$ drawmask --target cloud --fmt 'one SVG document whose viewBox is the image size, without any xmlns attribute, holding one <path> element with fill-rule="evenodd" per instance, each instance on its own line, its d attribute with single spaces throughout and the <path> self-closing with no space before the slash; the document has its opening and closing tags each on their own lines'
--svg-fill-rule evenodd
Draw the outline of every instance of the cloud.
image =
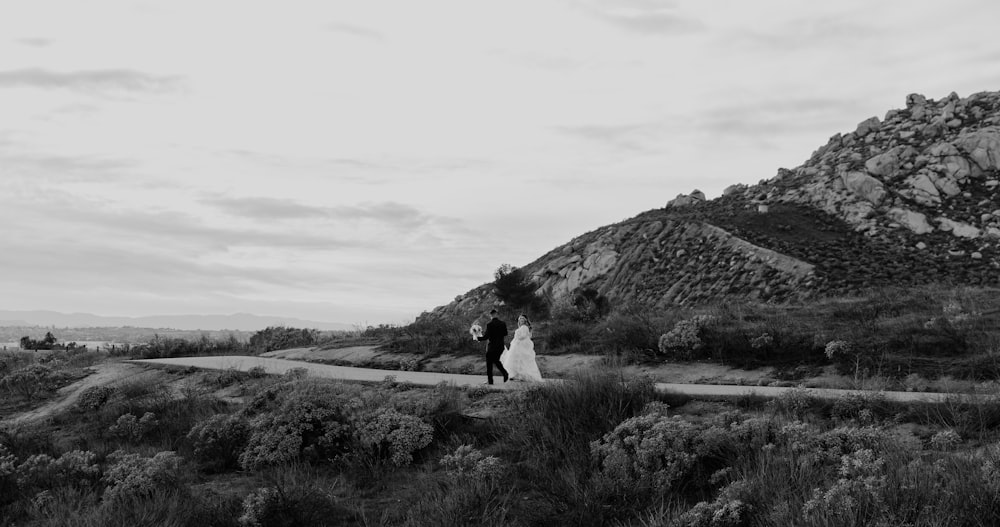
<svg viewBox="0 0 1000 527">
<path fill-rule="evenodd" d="M 202 200 L 202 203 L 216 207 L 229 214 L 250 219 L 263 220 L 312 218 L 323 218 L 340 221 L 351 220 L 371 220 L 402 225 L 411 225 L 425 223 L 429 217 L 413 207 L 395 202 L 372 203 L 354 206 L 321 207 L 302 204 L 292 200 L 262 197 L 242 197 L 240 198 L 213 198 Z"/>
<path fill-rule="evenodd" d="M 601 124 L 557 126 L 553 128 L 558 133 L 595 142 L 617 149 L 635 152 L 649 152 L 661 150 L 660 145 L 654 144 L 662 131 L 662 124 L 650 122 L 651 123 L 640 123 L 605 125 Z"/>
<path fill-rule="evenodd" d="M 29 176 L 36 179 L 66 182 L 106 182 L 121 180 L 129 170 L 135 169 L 137 165 L 134 161 L 118 158 L 83 155 L 66 155 L 6 153 L 2 151 L 5 142 L 0 139 L 0 158 L 6 173 L 15 176 Z"/>
<path fill-rule="evenodd" d="M 840 47 L 847 45 L 859 45 L 881 37 L 882 32 L 868 23 L 853 16 L 836 16 L 814 17 L 806 18 L 802 17 L 786 21 L 777 27 L 766 31 L 759 31 L 750 29 L 738 31 L 722 36 L 728 47 L 740 47 L 751 46 L 774 52 L 795 52 L 807 48 L 822 48 L 832 45 Z"/>
<path fill-rule="evenodd" d="M 781 99 L 761 100 L 741 105 L 729 105 L 712 108 L 684 120 L 693 128 L 712 136 L 756 137 L 762 134 L 771 135 L 795 134 L 805 130 L 828 130 L 831 135 L 846 116 L 856 116 L 857 123 L 865 118 L 863 102 L 848 99 L 820 98 L 806 97 Z"/>
<path fill-rule="evenodd" d="M 557 55 L 533 51 L 519 51 L 503 49 L 493 49 L 490 53 L 504 60 L 524 66 L 545 71 L 556 71 L 563 72 L 578 69 L 588 64 L 589 60 L 584 60 L 566 55 Z"/>
<path fill-rule="evenodd" d="M 383 185 L 399 180 L 409 180 L 416 174 L 428 174 L 436 177 L 445 172 L 449 173 L 475 171 L 480 174 L 497 166 L 495 161 L 480 158 L 466 157 L 446 157 L 432 158 L 416 157 L 338 158 L 303 156 L 294 156 L 241 149 L 228 149 L 216 152 L 251 164 L 289 169 L 301 174 L 310 173 L 321 175 L 325 180 L 334 175 L 339 181 L 370 185 Z"/>
<path fill-rule="evenodd" d="M 324 29 L 331 32 L 378 41 L 384 40 L 384 36 L 380 33 L 372 29 L 351 24 L 334 22 L 325 25 Z"/>
<path fill-rule="evenodd" d="M 0 87 L 30 87 L 44 89 L 66 89 L 90 93 L 99 92 L 159 92 L 168 91 L 176 87 L 180 79 L 176 77 L 166 76 L 156 76 L 136 71 L 124 69 L 88 70 L 69 72 L 57 72 L 36 68 L 0 71 Z"/>
<path fill-rule="evenodd" d="M 325 286 L 349 285 L 351 281 L 336 274 L 297 269 L 293 274 L 284 269 L 248 264 L 238 266 L 218 263 L 202 263 L 182 255 L 133 249 L 115 243 L 111 240 L 96 240 L 67 249 L 64 244 L 34 242 L 10 245 L 10 250 L 0 251 L 0 263 L 7 271 L 0 282 L 9 279 L 22 285 L 71 287 L 77 290 L 82 289 L 121 288 L 157 295 L 169 295 L 195 292 L 199 295 L 210 294 L 237 294 L 258 286 L 307 289 L 321 284 Z"/>
<path fill-rule="evenodd" d="M 580 7 L 598 18 L 619 28 L 646 35 L 669 36 L 686 35 L 705 31 L 707 27 L 700 19 L 679 14 L 677 2 L 649 0 L 586 0 L 579 2 Z"/>
<path fill-rule="evenodd" d="M 299 219 L 304 218 L 324 218 L 329 216 L 327 209 L 323 207 L 317 207 L 305 205 L 289 200 L 270 198 L 251 197 L 247 198 L 219 198 L 202 200 L 202 203 L 216 207 L 228 214 L 243 217 L 260 220 Z"/>
<path fill-rule="evenodd" d="M 46 47 L 50 45 L 54 42 L 52 39 L 37 37 L 27 37 L 25 38 L 21 38 L 14 40 L 18 43 L 25 46 L 36 47 Z"/>
</svg>

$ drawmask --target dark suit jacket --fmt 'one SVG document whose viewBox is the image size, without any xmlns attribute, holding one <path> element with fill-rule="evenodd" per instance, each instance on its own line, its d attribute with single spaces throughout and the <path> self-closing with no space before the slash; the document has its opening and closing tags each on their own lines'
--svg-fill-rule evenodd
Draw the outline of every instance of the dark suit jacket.
<svg viewBox="0 0 1000 527">
<path fill-rule="evenodd" d="M 484 335 L 477 339 L 481 341 L 488 341 L 487 352 L 502 352 L 504 348 L 504 339 L 508 334 L 507 326 L 504 322 L 497 318 L 493 318 L 487 325 Z"/>
</svg>

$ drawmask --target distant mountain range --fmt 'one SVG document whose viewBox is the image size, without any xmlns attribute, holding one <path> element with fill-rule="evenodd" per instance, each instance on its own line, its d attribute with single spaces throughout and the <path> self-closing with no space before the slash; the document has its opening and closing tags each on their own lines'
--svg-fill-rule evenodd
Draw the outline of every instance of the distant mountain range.
<svg viewBox="0 0 1000 527">
<path fill-rule="evenodd" d="M 135 317 L 125 317 L 103 316 L 86 313 L 73 313 L 69 314 L 43 310 L 25 311 L 0 310 L 0 326 L 51 326 L 69 328 L 104 327 L 126 327 L 157 328 L 187 330 L 223 330 L 256 331 L 271 326 L 282 326 L 330 331 L 353 330 L 355 326 L 348 324 L 312 321 L 294 318 L 273 316 L 264 316 L 245 313 L 239 313 L 228 315 L 166 315 Z"/>
</svg>

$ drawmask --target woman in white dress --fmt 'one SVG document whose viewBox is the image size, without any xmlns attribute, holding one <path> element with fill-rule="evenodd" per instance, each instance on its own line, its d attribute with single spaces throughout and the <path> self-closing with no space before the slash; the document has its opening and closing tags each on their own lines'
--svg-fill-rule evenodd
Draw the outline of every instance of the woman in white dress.
<svg viewBox="0 0 1000 527">
<path fill-rule="evenodd" d="M 511 380 L 540 382 L 543 380 L 535 359 L 534 345 L 531 339 L 531 326 L 527 317 L 521 314 L 518 318 L 518 326 L 508 349 L 505 350 L 500 359 L 504 367 L 509 373 Z"/>
</svg>

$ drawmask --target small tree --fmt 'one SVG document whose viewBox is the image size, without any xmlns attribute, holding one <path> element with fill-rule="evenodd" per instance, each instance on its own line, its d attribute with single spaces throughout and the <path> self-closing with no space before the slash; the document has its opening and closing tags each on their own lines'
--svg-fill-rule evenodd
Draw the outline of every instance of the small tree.
<svg viewBox="0 0 1000 527">
<path fill-rule="evenodd" d="M 607 298 L 592 287 L 587 287 L 578 291 L 575 296 L 572 303 L 575 309 L 575 317 L 582 321 L 591 322 L 601 319 L 606 316 L 610 310 L 610 304 Z"/>
<path fill-rule="evenodd" d="M 523 270 L 508 264 L 503 264 L 494 272 L 494 286 L 493 291 L 497 298 L 516 309 L 538 307 L 541 301 L 535 294 L 536 284 L 526 276 Z"/>
</svg>

